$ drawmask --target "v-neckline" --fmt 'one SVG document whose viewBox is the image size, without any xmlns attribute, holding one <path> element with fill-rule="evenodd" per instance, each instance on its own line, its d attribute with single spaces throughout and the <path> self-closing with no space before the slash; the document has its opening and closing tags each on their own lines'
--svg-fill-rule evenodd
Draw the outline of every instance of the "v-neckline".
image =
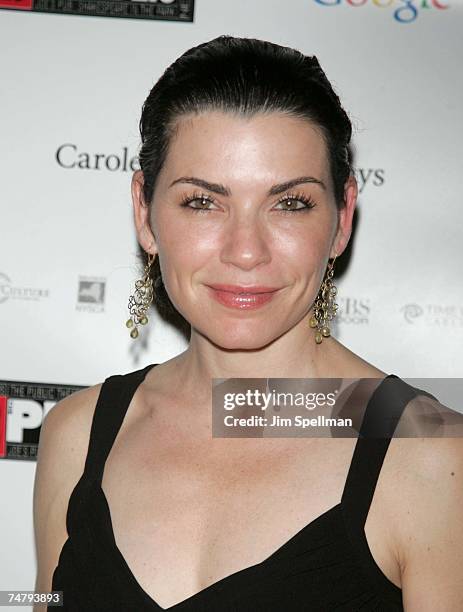
<svg viewBox="0 0 463 612">
<path fill-rule="evenodd" d="M 107 532 L 111 546 L 120 563 L 122 569 L 148 605 L 162 612 L 176 612 L 182 608 L 194 603 L 220 588 L 245 575 L 265 569 L 277 561 L 300 539 L 312 530 L 321 522 L 331 515 L 341 510 L 347 483 L 358 451 L 360 436 L 358 436 L 351 457 L 341 496 L 341 501 L 328 509 L 301 528 L 268 556 L 261 561 L 236 571 L 216 581 L 184 599 L 166 608 L 162 608 L 158 602 L 149 595 L 141 585 L 131 569 L 116 542 L 109 503 L 102 486 L 102 478 L 97 478 L 93 480 L 98 495 L 102 502 L 108 528 Z M 398 377 L 393 374 L 389 374 L 382 378 L 369 399 L 362 419 L 364 419 L 373 399 L 387 379 Z M 145 378 L 147 372 L 158 364 L 151 364 L 144 369 Z M 106 461 L 106 457 L 102 467 L 103 471 Z"/>
<path fill-rule="evenodd" d="M 325 511 L 301 528 L 268 556 L 261 561 L 236 571 L 216 581 L 184 599 L 166 608 L 162 608 L 159 603 L 148 594 L 143 588 L 134 574 L 118 546 L 115 539 L 110 507 L 105 493 L 101 485 L 98 480 L 94 480 L 95 488 L 103 504 L 104 511 L 108 526 L 108 534 L 110 538 L 110 543 L 124 571 L 133 584 L 138 590 L 149 605 L 153 606 L 164 612 L 168 612 L 180 609 L 182 606 L 189 605 L 227 583 L 231 582 L 237 578 L 249 573 L 265 568 L 273 563 L 278 561 L 298 540 L 308 533 L 321 522 L 331 515 L 339 511 L 341 507 L 342 500 Z"/>
</svg>

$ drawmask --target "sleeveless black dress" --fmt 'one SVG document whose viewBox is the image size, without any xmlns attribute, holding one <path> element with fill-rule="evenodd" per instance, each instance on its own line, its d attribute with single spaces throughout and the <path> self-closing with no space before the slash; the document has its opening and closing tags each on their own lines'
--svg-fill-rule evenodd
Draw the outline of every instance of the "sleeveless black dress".
<svg viewBox="0 0 463 612">
<path fill-rule="evenodd" d="M 341 501 L 305 526 L 263 561 L 229 575 L 173 606 L 164 609 L 144 591 L 133 574 L 116 544 L 107 500 L 101 486 L 104 464 L 121 425 L 132 397 L 150 369 L 157 363 L 124 375 L 114 375 L 107 378 L 102 386 L 93 417 L 85 468 L 70 497 L 66 519 L 68 537 L 63 546 L 52 579 L 52 590 L 63 590 L 63 611 L 70 612 L 158 612 L 165 610 L 176 612 L 369 612 L 373 611 L 390 612 L 403 611 L 402 591 L 387 578 L 373 558 L 364 531 L 364 526 L 377 481 L 391 438 L 361 437 L 371 435 L 375 421 L 371 416 L 378 410 L 385 411 L 390 417 L 390 433 L 391 437 L 407 403 L 417 395 L 433 395 L 413 387 L 392 373 L 382 380 L 369 399 L 346 479 Z"/>
</svg>

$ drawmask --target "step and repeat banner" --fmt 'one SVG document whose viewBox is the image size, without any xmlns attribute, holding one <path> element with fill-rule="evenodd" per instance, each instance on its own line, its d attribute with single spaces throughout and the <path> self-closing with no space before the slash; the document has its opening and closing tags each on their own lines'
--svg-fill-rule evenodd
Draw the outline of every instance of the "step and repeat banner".
<svg viewBox="0 0 463 612">
<path fill-rule="evenodd" d="M 141 271 L 133 220 L 129 180 L 138 166 L 138 121 L 146 95 L 167 66 L 186 49 L 222 34 L 266 39 L 316 55 L 354 123 L 353 152 L 359 195 L 352 241 L 335 270 L 339 309 L 333 334 L 349 348 L 383 370 L 404 377 L 460 377 L 463 354 L 463 307 L 461 230 L 463 223 L 461 158 L 463 86 L 461 76 L 463 4 L 455 0 L 252 0 L 0 0 L 1 87 L 0 276 L 0 485 L 1 489 L 0 530 L 4 553 L 0 560 L 0 589 L 34 589 L 35 571 L 32 518 L 32 491 L 38 439 L 43 416 L 60 398 L 108 377 L 169 359 L 187 347 L 186 333 L 154 312 L 138 340 L 132 340 L 125 325 L 128 298 Z"/>
</svg>

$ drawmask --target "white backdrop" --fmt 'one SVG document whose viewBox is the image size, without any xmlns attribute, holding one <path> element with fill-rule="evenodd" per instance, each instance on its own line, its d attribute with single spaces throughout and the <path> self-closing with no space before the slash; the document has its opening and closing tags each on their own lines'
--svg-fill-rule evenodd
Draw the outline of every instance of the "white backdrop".
<svg viewBox="0 0 463 612">
<path fill-rule="evenodd" d="M 340 307 L 336 338 L 379 368 L 402 377 L 459 377 L 463 355 L 463 308 L 461 230 L 463 223 L 461 159 L 463 86 L 461 76 L 463 5 L 456 0 L 443 2 L 386 0 L 347 2 L 304 0 L 196 0 L 193 23 L 36 13 L 0 10 L 1 77 L 0 286 L 0 379 L 91 386 L 109 376 L 167 360 L 186 348 L 184 337 L 153 313 L 145 339 L 132 340 L 125 325 L 128 298 L 139 272 L 130 193 L 130 162 L 135 169 L 141 104 L 164 68 L 186 49 L 221 34 L 256 37 L 295 47 L 317 56 L 354 122 L 355 163 L 361 189 L 357 224 L 349 265 L 341 279 L 335 275 Z M 35 461 L 4 460 L 0 462 L 1 507 L 0 512 L 0 589 L 33 589 L 35 574 L 32 521 L 32 491 Z"/>
</svg>

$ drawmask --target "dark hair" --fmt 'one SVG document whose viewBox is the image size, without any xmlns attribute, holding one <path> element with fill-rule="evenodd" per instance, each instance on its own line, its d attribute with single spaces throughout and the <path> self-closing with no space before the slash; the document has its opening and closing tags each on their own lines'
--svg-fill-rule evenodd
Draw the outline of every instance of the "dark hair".
<svg viewBox="0 0 463 612">
<path fill-rule="evenodd" d="M 151 203 L 158 175 L 165 161 L 171 136 L 181 115 L 211 110 L 218 110 L 248 116 L 263 112 L 282 112 L 291 116 L 309 120 L 318 126 L 326 142 L 336 205 L 338 209 L 345 207 L 344 186 L 352 170 L 349 147 L 352 131 L 351 122 L 315 56 L 307 56 L 297 50 L 262 40 L 222 35 L 188 50 L 169 66 L 153 87 L 143 105 L 139 126 L 142 144 L 139 154 L 140 165 L 144 176 L 143 196 L 147 205 Z M 155 303 L 164 310 L 176 310 L 165 290 L 157 257 L 154 263 L 152 273 L 155 289 Z"/>
</svg>

